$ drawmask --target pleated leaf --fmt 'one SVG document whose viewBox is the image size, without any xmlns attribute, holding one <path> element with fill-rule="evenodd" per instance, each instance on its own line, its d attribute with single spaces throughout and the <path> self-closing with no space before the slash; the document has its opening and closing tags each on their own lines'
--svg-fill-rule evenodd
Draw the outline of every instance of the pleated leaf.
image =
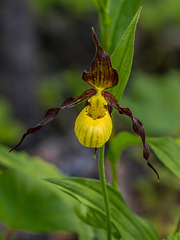
<svg viewBox="0 0 180 240">
<path fill-rule="evenodd" d="M 112 225 L 119 231 L 119 235 L 122 239 L 135 240 L 159 240 L 157 234 L 150 224 L 141 218 L 132 213 L 124 201 L 120 193 L 112 188 L 111 186 L 107 185 L 110 200 L 112 217 Z M 105 212 L 103 199 L 101 189 L 101 185 L 98 180 L 79 178 L 63 178 L 61 179 L 47 179 L 45 180 L 55 185 L 56 188 L 65 192 L 89 208 L 91 208 L 97 215 L 97 212 L 102 219 L 99 227 L 102 227 L 103 218 L 105 222 Z"/>
<path fill-rule="evenodd" d="M 128 81 L 132 65 L 134 49 L 134 44 L 135 32 L 138 20 L 141 12 L 141 7 L 137 12 L 132 21 L 125 32 L 117 46 L 111 56 L 111 60 L 113 68 L 117 70 L 119 77 L 119 81 L 117 85 L 118 86 L 113 87 L 110 92 L 115 96 L 118 101 L 119 102 L 122 96 L 124 90 Z"/>
</svg>

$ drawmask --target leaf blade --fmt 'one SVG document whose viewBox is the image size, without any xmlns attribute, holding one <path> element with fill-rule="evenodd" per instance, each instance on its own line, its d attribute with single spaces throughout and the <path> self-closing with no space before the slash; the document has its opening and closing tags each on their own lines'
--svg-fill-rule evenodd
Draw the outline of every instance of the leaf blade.
<svg viewBox="0 0 180 240">
<path fill-rule="evenodd" d="M 70 232 L 78 230 L 78 222 L 76 225 L 76 218 L 73 214 L 73 204 L 72 199 L 68 198 L 65 194 L 59 194 L 46 183 L 42 179 L 42 178 L 55 176 L 60 177 L 62 176 L 56 167 L 50 164 L 44 162 L 38 158 L 30 158 L 27 154 L 14 152 L 10 154 L 7 148 L 1 145 L 0 148 L 0 171 L 1 169 L 0 178 L 0 221 L 4 223 L 12 230 L 27 230 L 33 232 L 45 232 L 63 231 Z M 71 223 L 68 225 L 65 223 L 67 222 Z"/>
<path fill-rule="evenodd" d="M 125 132 L 120 132 L 120 133 L 114 136 L 115 137 L 111 139 L 109 146 L 107 157 L 108 161 L 112 163 L 117 163 L 119 158 L 119 157 L 126 148 L 134 144 L 141 144 L 141 142 L 140 138 L 135 135 L 132 134 L 124 131 Z"/>
<path fill-rule="evenodd" d="M 122 37 L 125 31 L 135 15 L 140 6 L 141 2 L 141 0 L 135 0 L 130 2 L 126 0 L 112 0 L 109 9 L 109 16 L 112 18 L 112 22 L 108 30 L 108 47 L 109 53 L 112 53 L 116 47 L 118 43 Z"/>
<path fill-rule="evenodd" d="M 134 44 L 135 32 L 137 24 L 141 11 L 141 7 L 137 12 L 132 21 L 125 32 L 119 43 L 114 51 L 111 56 L 112 65 L 117 71 L 119 75 L 119 81 L 118 85 L 114 87 L 111 91 L 111 92 L 119 102 L 121 98 L 126 85 L 130 74 L 132 64 L 134 48 Z"/>
<path fill-rule="evenodd" d="M 180 178 L 180 147 L 176 140 L 170 137 L 166 137 L 154 138 L 146 137 L 146 141 L 147 143 L 154 152 L 160 161 L 172 172 L 179 178 Z M 140 144 L 141 142 L 139 137 L 132 134 L 128 132 L 121 132 L 118 134 L 110 141 L 108 153 L 108 160 L 113 163 L 117 163 L 119 157 L 123 150 L 124 150 L 128 147 L 135 144 Z"/>
<path fill-rule="evenodd" d="M 170 137 L 164 137 L 160 138 L 148 138 L 147 141 L 149 145 L 152 149 L 161 162 L 170 170 L 179 178 L 180 178 L 180 147 L 174 139 Z"/>
<path fill-rule="evenodd" d="M 146 221 L 135 215 L 131 213 L 119 192 L 114 190 L 111 186 L 107 185 L 111 204 L 112 222 L 116 227 L 119 231 L 119 232 L 123 239 L 133 240 L 137 239 L 150 240 L 157 240 L 158 238 L 157 234 L 151 226 Z M 45 179 L 49 182 L 55 185 L 59 189 L 64 191 L 68 194 L 75 198 L 86 206 L 91 208 L 98 212 L 105 217 L 105 213 L 104 204 L 102 204 L 103 200 L 101 192 L 101 186 L 99 181 L 91 179 L 75 178 L 64 178 L 62 179 Z"/>
</svg>

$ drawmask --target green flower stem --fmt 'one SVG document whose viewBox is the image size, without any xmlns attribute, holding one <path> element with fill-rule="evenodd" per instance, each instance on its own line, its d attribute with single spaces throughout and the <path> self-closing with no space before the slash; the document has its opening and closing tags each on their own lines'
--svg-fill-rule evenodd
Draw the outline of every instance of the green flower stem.
<svg viewBox="0 0 180 240">
<path fill-rule="evenodd" d="M 112 181 L 112 185 L 115 189 L 119 191 L 118 181 L 118 177 L 117 164 L 116 162 L 114 163 L 115 162 L 111 163 L 111 171 Z"/>
<path fill-rule="evenodd" d="M 105 176 L 104 163 L 104 145 L 100 148 L 99 149 L 99 173 L 102 189 L 102 191 L 104 199 L 106 213 L 107 229 L 107 240 L 111 240 L 111 219 L 110 206 L 108 194 L 107 189 Z"/>
</svg>

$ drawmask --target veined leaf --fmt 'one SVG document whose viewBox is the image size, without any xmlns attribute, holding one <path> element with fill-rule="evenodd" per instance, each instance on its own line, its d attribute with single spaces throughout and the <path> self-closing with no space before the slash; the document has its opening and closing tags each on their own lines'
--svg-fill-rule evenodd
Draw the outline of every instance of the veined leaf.
<svg viewBox="0 0 180 240">
<path fill-rule="evenodd" d="M 134 240 L 140 239 L 147 240 L 155 240 L 159 239 L 156 232 L 149 223 L 132 213 L 127 206 L 119 192 L 112 188 L 111 186 L 107 185 L 110 201 L 112 220 L 112 224 L 119 230 L 119 234 L 121 235 L 123 239 Z M 65 192 L 88 207 L 92 209 L 101 216 L 105 219 L 105 211 L 104 207 L 102 194 L 101 189 L 101 185 L 99 181 L 91 179 L 75 178 L 63 178 L 61 179 L 47 179 L 45 180 L 55 185 L 56 188 L 61 190 Z"/>
<path fill-rule="evenodd" d="M 129 26 L 125 32 L 119 43 L 115 49 L 111 56 L 112 65 L 117 71 L 119 75 L 119 84 L 111 89 L 111 92 L 119 102 L 121 98 L 126 85 L 130 74 L 132 64 L 134 48 L 134 42 L 136 26 L 140 15 L 141 9 L 142 8 L 140 8 L 133 19 Z"/>
<path fill-rule="evenodd" d="M 179 178 L 180 178 L 180 147 L 174 139 L 170 137 L 163 137 L 161 138 L 147 138 L 147 142 L 154 152 L 161 162 L 170 170 Z"/>
</svg>

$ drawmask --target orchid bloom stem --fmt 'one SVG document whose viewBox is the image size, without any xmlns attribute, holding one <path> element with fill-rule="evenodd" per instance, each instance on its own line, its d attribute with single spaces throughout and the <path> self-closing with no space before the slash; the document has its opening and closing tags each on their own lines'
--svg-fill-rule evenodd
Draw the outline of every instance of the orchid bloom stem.
<svg viewBox="0 0 180 240">
<path fill-rule="evenodd" d="M 103 194 L 105 207 L 106 213 L 107 229 L 107 240 L 111 240 L 111 217 L 110 206 L 108 194 L 107 189 L 105 176 L 104 161 L 104 144 L 103 146 L 99 148 L 99 174 L 102 188 L 102 192 Z"/>
</svg>

